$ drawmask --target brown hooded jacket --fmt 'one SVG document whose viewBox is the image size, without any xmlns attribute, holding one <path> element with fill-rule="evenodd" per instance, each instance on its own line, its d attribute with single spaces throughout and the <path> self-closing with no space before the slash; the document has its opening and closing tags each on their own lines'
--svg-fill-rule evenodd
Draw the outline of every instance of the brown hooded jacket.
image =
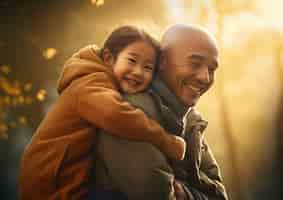
<svg viewBox="0 0 283 200">
<path fill-rule="evenodd" d="M 36 131 L 30 143 L 26 148 L 21 161 L 20 180 L 19 184 L 21 200 L 56 199 L 87 199 L 89 180 L 89 175 L 93 160 L 91 152 L 95 143 L 95 136 L 99 127 L 114 135 L 129 139 L 144 141 L 149 142 L 157 147 L 169 157 L 174 159 L 182 159 L 184 152 L 180 152 L 179 142 L 176 137 L 165 132 L 157 123 L 150 119 L 140 110 L 133 107 L 122 99 L 110 67 L 105 65 L 98 56 L 94 45 L 83 48 L 66 62 L 58 83 L 59 98 L 50 110 Z"/>
</svg>

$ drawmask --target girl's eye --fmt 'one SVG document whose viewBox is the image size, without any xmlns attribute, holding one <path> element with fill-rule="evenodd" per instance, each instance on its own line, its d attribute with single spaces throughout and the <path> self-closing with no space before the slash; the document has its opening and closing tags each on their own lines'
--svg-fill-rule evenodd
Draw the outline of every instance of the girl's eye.
<svg viewBox="0 0 283 200">
<path fill-rule="evenodd" d="M 153 71 L 153 66 L 149 65 L 147 65 L 143 67 L 145 68 L 145 69 L 149 71 Z"/>
</svg>

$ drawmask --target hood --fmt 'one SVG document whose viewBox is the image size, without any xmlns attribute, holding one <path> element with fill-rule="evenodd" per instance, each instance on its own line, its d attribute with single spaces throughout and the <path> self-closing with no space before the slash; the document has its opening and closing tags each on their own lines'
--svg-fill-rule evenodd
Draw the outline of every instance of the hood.
<svg viewBox="0 0 283 200">
<path fill-rule="evenodd" d="M 101 59 L 98 55 L 99 50 L 97 46 L 93 45 L 88 46 L 81 49 L 77 52 L 69 59 L 66 62 L 61 73 L 57 83 L 57 90 L 60 95 L 73 81 L 78 79 L 84 76 L 91 74 L 91 73 L 103 71 L 104 72 L 112 73 L 112 71 L 110 67 L 105 65 Z"/>
</svg>

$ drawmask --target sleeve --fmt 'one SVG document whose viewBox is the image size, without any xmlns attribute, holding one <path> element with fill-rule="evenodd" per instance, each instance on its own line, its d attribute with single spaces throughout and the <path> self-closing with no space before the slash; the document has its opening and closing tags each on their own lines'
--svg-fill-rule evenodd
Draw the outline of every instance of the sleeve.
<svg viewBox="0 0 283 200">
<path fill-rule="evenodd" d="M 103 71 L 99 71 L 80 78 L 74 93 L 74 98 L 76 98 L 76 108 L 81 118 L 85 119 L 90 123 L 95 125 L 116 136 L 128 139 L 144 141 L 148 142 L 154 145 L 170 158 L 179 160 L 183 158 L 184 152 L 184 147 L 180 145 L 180 141 L 176 136 L 166 133 L 164 129 L 156 122 L 147 117 L 145 113 L 142 110 L 135 108 L 125 101 L 123 99 L 120 93 L 116 89 L 114 85 L 113 80 L 110 75 Z"/>
<path fill-rule="evenodd" d="M 202 181 L 203 176 L 202 175 L 202 171 L 200 170 L 201 156 L 202 156 L 201 149 L 202 133 L 198 131 L 196 132 L 191 133 L 187 133 L 185 134 L 187 145 L 187 149 L 186 156 L 183 162 L 184 162 L 184 167 L 187 172 L 188 172 L 189 176 L 186 178 L 184 184 L 183 182 L 183 187 L 186 193 L 187 197 L 188 200 L 209 200 L 208 195 L 205 191 L 207 190 L 203 190 L 202 191 L 201 186 L 203 186 Z M 210 188 L 210 185 L 205 185 L 205 188 Z"/>
</svg>

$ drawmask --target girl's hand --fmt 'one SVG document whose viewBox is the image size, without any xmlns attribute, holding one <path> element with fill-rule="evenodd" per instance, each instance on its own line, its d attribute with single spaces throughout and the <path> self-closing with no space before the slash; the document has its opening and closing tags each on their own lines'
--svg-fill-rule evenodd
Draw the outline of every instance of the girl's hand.
<svg viewBox="0 0 283 200">
<path fill-rule="evenodd" d="M 186 143 L 184 139 L 182 137 L 174 135 L 169 135 L 168 133 L 168 141 L 165 145 L 164 150 L 163 152 L 166 154 L 169 159 L 178 160 L 183 160 L 185 156 L 186 150 Z"/>
</svg>

